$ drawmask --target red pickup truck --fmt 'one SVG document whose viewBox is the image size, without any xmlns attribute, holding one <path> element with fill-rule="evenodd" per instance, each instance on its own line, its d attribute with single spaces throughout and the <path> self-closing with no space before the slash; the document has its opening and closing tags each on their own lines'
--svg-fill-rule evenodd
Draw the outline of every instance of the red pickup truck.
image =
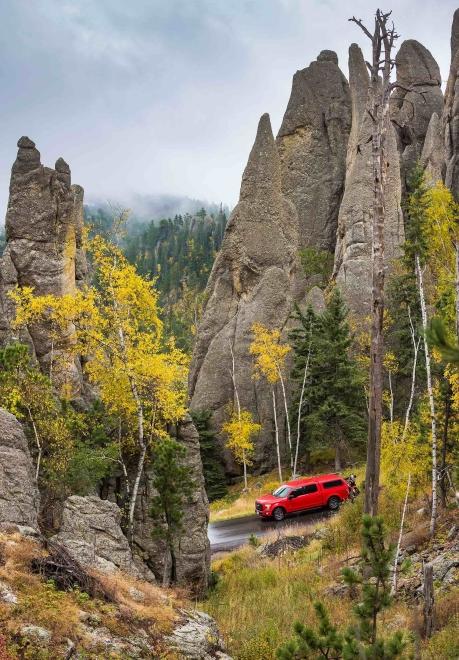
<svg viewBox="0 0 459 660">
<path fill-rule="evenodd" d="M 283 484 L 272 493 L 264 495 L 256 500 L 255 509 L 257 515 L 266 518 L 273 518 L 278 521 L 282 520 L 287 514 L 294 513 L 305 510 L 326 507 L 332 510 L 338 509 L 341 502 L 349 498 L 350 494 L 350 487 L 344 478 L 337 474 L 327 474 L 319 476 L 295 480 Z"/>
</svg>

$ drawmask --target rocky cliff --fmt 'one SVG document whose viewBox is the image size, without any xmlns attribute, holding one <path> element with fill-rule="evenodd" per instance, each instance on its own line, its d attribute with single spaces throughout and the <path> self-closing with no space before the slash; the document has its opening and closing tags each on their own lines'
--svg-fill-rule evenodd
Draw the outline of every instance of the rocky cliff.
<svg viewBox="0 0 459 660">
<path fill-rule="evenodd" d="M 347 143 L 351 126 L 351 100 L 348 82 L 339 68 L 337 55 L 332 51 L 322 51 L 316 60 L 306 68 L 296 72 L 293 78 L 291 94 L 277 139 L 277 144 L 281 160 L 282 192 L 295 206 L 298 213 L 301 245 L 333 251 L 335 247 L 338 213 L 344 188 Z"/>
<path fill-rule="evenodd" d="M 18 142 L 18 154 L 12 169 L 8 206 L 6 216 L 6 248 L 0 263 L 0 303 L 2 311 L 2 320 L 0 326 L 0 339 L 3 343 L 12 337 L 11 321 L 14 314 L 13 305 L 6 294 L 13 286 L 32 287 L 37 295 L 53 294 L 62 295 L 74 292 L 75 288 L 86 276 L 86 263 L 82 246 L 83 214 L 83 188 L 71 184 L 70 168 L 62 158 L 57 159 L 54 170 L 41 164 L 40 155 L 33 141 L 23 136 Z M 43 370 L 48 374 L 52 371 L 56 385 L 71 384 L 74 399 L 79 396 L 84 388 L 80 362 L 71 355 L 72 327 L 65 333 L 55 337 L 51 328 L 43 323 L 28 328 L 27 336 L 23 337 L 30 345 Z"/>
<path fill-rule="evenodd" d="M 459 8 L 454 13 L 451 36 L 451 62 L 445 97 L 445 102 L 442 120 L 444 144 L 445 150 L 444 154 L 445 160 L 445 183 L 452 191 L 456 199 L 459 199 Z"/>
<path fill-rule="evenodd" d="M 364 103 L 368 89 L 368 76 L 364 75 L 365 64 L 363 55 L 359 47 L 353 44 L 349 51 L 349 65 L 352 105 L 354 110 L 352 136 L 348 146 L 346 184 L 338 220 L 338 231 L 335 255 L 334 275 L 338 284 L 351 311 L 363 315 L 368 314 L 371 299 L 372 217 L 373 196 L 371 139 L 372 125 L 371 117 L 366 111 Z M 400 162 L 395 129 L 390 125 L 386 141 L 386 151 L 387 167 L 385 187 L 386 201 L 385 236 L 385 258 L 388 265 L 397 256 L 404 237 L 403 215 L 401 208 L 401 181 Z"/>
<path fill-rule="evenodd" d="M 232 376 L 232 353 L 235 367 L 234 377 L 242 407 L 252 411 L 263 426 L 257 445 L 256 463 L 266 469 L 273 465 L 273 435 L 274 431 L 271 393 L 265 383 L 254 380 L 249 346 L 253 338 L 252 325 L 257 322 L 269 327 L 283 330 L 288 322 L 294 300 L 300 299 L 302 294 L 298 280 L 299 267 L 298 262 L 299 236 L 298 218 L 295 208 L 282 192 L 281 162 L 272 131 L 269 117 L 266 113 L 260 119 L 256 137 L 242 179 L 239 202 L 230 216 L 221 250 L 216 259 L 206 290 L 207 302 L 197 336 L 190 373 L 191 408 L 195 410 L 210 409 L 213 413 L 213 422 L 218 430 L 228 414 L 228 406 L 233 405 L 235 395 Z M 227 471 L 234 471 L 230 455 L 225 453 Z"/>
<path fill-rule="evenodd" d="M 369 79 L 364 56 L 358 45 L 352 44 L 349 50 L 349 83 L 340 71 L 336 54 L 331 51 L 322 51 L 316 61 L 294 75 L 290 99 L 274 146 L 266 119 L 262 119 L 257 137 L 243 177 L 240 200 L 229 222 L 221 251 L 216 260 L 207 288 L 208 301 L 197 333 L 190 378 L 191 408 L 211 410 L 214 429 L 219 431 L 234 397 L 231 369 L 231 348 L 234 352 L 236 379 L 242 403 L 264 427 L 256 442 L 255 469 L 264 470 L 274 464 L 274 448 L 271 406 L 265 385 L 251 379 L 252 361 L 249 352 L 251 323 L 258 320 L 271 328 L 287 328 L 294 301 L 304 305 L 313 300 L 319 309 L 323 304 L 323 296 L 313 281 L 307 281 L 298 265 L 298 258 L 306 247 L 334 251 L 333 279 L 341 289 L 351 313 L 360 318 L 370 312 L 371 295 L 373 191 L 371 141 L 372 119 L 366 109 Z M 431 53 L 419 41 L 407 40 L 401 44 L 395 60 L 397 87 L 391 96 L 389 129 L 386 141 L 386 181 L 385 260 L 388 275 L 395 258 L 400 255 L 405 233 L 402 205 L 411 168 L 419 159 L 432 182 L 446 177 L 446 184 L 459 196 L 459 92 L 459 9 L 454 16 L 451 42 L 452 62 L 444 103 L 439 68 Z M 235 467 L 225 452 L 226 471 L 234 475 Z M 286 205 L 287 200 L 292 203 L 298 216 L 297 232 L 293 215 Z M 280 426 L 281 438 L 285 436 L 283 419 Z"/>
</svg>

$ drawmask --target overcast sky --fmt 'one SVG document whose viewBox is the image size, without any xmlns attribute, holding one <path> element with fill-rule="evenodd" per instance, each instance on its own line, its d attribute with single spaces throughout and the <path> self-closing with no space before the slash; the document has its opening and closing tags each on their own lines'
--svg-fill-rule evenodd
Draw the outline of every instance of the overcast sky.
<svg viewBox="0 0 459 660">
<path fill-rule="evenodd" d="M 87 195 L 122 200 L 133 194 L 176 193 L 232 205 L 237 201 L 241 174 L 253 140 L 259 115 L 269 111 L 275 133 L 278 129 L 289 97 L 292 74 L 307 65 L 324 49 L 336 50 L 343 72 L 347 75 L 347 47 L 353 40 L 366 47 L 363 35 L 347 18 L 354 14 L 370 22 L 375 5 L 367 0 L 0 0 L 0 215 L 4 216 L 11 165 L 15 157 L 17 139 L 24 134 L 32 138 L 41 152 L 43 164 L 52 165 L 60 155 L 71 165 L 73 182 L 83 185 Z M 416 38 L 429 48 L 439 63 L 444 80 L 448 77 L 450 25 L 458 0 L 393 0 L 394 20 L 402 38 Z"/>
</svg>

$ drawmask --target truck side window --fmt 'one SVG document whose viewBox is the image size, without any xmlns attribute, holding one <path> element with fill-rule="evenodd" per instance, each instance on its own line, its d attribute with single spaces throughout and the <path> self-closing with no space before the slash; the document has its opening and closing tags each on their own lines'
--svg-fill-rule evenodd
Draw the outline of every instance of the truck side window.
<svg viewBox="0 0 459 660">
<path fill-rule="evenodd" d="M 324 489 L 330 489 L 336 487 L 342 486 L 344 482 L 340 479 L 336 479 L 338 480 L 327 481 L 329 482 L 324 482 L 323 485 Z"/>
</svg>

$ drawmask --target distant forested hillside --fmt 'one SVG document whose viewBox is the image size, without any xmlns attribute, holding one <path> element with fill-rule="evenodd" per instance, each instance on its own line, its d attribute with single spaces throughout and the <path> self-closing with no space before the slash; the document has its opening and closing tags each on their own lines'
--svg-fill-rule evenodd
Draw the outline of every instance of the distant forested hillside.
<svg viewBox="0 0 459 660">
<path fill-rule="evenodd" d="M 227 214 L 222 208 L 216 213 L 209 213 L 203 208 L 194 215 L 187 214 L 148 222 L 139 221 L 136 217 L 129 218 L 120 232 L 116 225 L 118 212 L 102 208 L 85 207 L 86 222 L 92 227 L 94 232 L 106 235 L 118 234 L 117 239 L 130 262 L 136 264 L 140 273 L 156 279 L 167 334 L 174 335 L 180 347 L 190 351 L 196 324 L 201 312 L 206 284 L 217 252 L 221 245 L 227 220 Z"/>
</svg>

